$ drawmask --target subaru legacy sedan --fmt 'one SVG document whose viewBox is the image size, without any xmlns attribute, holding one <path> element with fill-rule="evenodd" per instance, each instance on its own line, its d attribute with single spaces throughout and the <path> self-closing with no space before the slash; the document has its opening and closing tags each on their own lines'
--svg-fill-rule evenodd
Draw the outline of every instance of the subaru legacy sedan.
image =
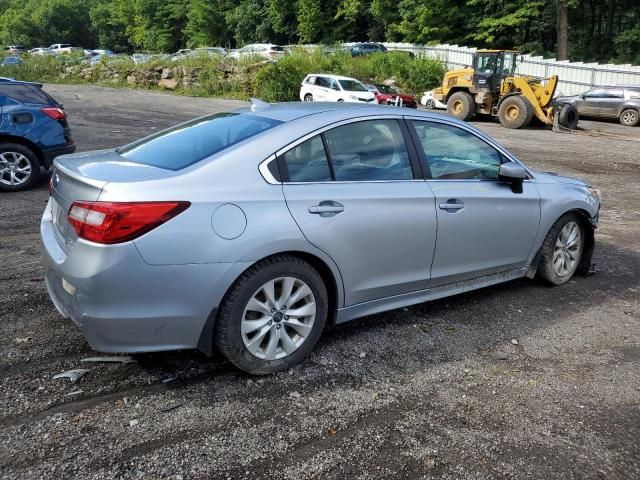
<svg viewBox="0 0 640 480">
<path fill-rule="evenodd" d="M 581 180 L 532 170 L 478 129 L 452 118 L 413 110 L 369 105 L 326 103 L 267 104 L 255 101 L 250 107 L 199 118 L 119 148 L 64 156 L 55 161 L 50 198 L 41 223 L 46 287 L 60 314 L 76 323 L 93 349 L 108 352 L 144 352 L 194 348 L 209 354 L 217 347 L 234 366 L 254 374 L 269 374 L 301 362 L 314 347 L 326 327 L 372 314 L 529 276 L 557 286 L 589 268 L 600 204 L 600 192 Z"/>
</svg>

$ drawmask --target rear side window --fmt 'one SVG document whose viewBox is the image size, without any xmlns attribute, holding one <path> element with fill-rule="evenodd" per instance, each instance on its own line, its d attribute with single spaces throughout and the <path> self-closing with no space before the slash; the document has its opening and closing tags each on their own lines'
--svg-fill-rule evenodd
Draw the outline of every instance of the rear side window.
<svg viewBox="0 0 640 480">
<path fill-rule="evenodd" d="M 197 119 L 180 125 L 121 148 L 118 152 L 121 156 L 134 162 L 171 170 L 180 170 L 211 156 L 233 145 L 256 135 L 283 122 L 250 114 L 222 113 Z"/>
<path fill-rule="evenodd" d="M 303 142 L 285 153 L 283 157 L 288 173 L 288 178 L 290 182 L 318 182 L 331 181 L 332 179 L 328 161 L 321 136 L 319 135 Z"/>
<path fill-rule="evenodd" d="M 15 84 L 7 83 L 0 83 L 0 95 L 4 95 L 20 103 L 39 104 L 50 104 L 55 103 L 51 97 L 50 97 L 38 87 L 34 85 Z"/>
<path fill-rule="evenodd" d="M 486 179 L 497 180 L 501 161 L 500 153 L 481 139 L 463 129 L 449 125 L 425 121 L 414 121 L 413 124 L 419 140 L 429 164 L 433 179 Z"/>
<path fill-rule="evenodd" d="M 324 133 L 335 176 L 336 181 L 409 180 L 414 178 L 409 156 L 399 123 L 395 120 L 380 119 L 352 123 L 337 127 Z"/>
</svg>

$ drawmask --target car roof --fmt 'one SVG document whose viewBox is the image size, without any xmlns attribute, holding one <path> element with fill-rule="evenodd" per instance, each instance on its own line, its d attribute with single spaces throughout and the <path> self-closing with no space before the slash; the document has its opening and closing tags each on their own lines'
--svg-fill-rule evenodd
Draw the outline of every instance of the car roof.
<svg viewBox="0 0 640 480">
<path fill-rule="evenodd" d="M 360 81 L 352 77 L 342 76 L 333 74 L 325 73 L 311 73 L 307 75 L 307 77 L 312 76 L 316 76 L 329 77 L 338 80 L 353 80 Z"/>
<path fill-rule="evenodd" d="M 444 118 L 451 123 L 464 123 L 452 117 L 445 117 L 441 114 L 410 109 L 400 110 L 396 107 L 356 103 L 334 102 L 289 102 L 269 104 L 255 99 L 251 106 L 232 110 L 236 113 L 251 114 L 285 122 L 289 122 L 303 117 L 333 112 L 337 114 L 344 111 L 344 118 L 371 115 L 379 115 L 402 114 L 442 120 Z"/>
</svg>

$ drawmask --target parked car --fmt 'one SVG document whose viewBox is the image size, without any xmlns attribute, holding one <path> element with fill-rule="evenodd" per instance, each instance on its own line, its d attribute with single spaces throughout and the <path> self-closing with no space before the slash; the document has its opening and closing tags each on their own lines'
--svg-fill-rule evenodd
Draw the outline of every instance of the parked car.
<svg viewBox="0 0 640 480">
<path fill-rule="evenodd" d="M 0 66 L 2 67 L 12 65 L 20 65 L 22 62 L 21 58 L 17 56 L 8 56 L 3 58 L 0 62 Z"/>
<path fill-rule="evenodd" d="M 409 108 L 417 108 L 417 103 L 415 98 L 413 95 L 406 93 L 395 87 L 382 84 L 377 85 L 367 84 L 366 86 L 368 90 L 374 94 L 379 104 L 401 106 Z"/>
<path fill-rule="evenodd" d="M 253 56 L 258 56 L 270 60 L 274 60 L 280 58 L 285 54 L 285 47 L 273 44 L 251 44 L 237 50 L 230 52 L 228 56 L 232 58 L 245 58 Z"/>
<path fill-rule="evenodd" d="M 53 44 L 49 46 L 49 50 L 53 51 L 55 55 L 56 54 L 67 53 L 71 53 L 75 50 L 74 49 L 70 44 L 59 43 L 57 44 Z"/>
<path fill-rule="evenodd" d="M 40 225 L 46 286 L 57 311 L 77 324 L 93 349 L 110 352 L 141 352 L 196 348 L 210 355 L 215 346 L 237 367 L 253 374 L 270 374 L 301 362 L 314 347 L 325 327 L 371 314 L 460 293 L 535 274 L 550 285 L 560 285 L 589 268 L 600 204 L 600 193 L 582 180 L 532 170 L 481 131 L 454 118 L 418 111 L 407 112 L 373 105 L 253 102 L 252 106 L 199 118 L 116 149 L 65 156 L 55 161 L 50 198 Z"/>
<path fill-rule="evenodd" d="M 55 54 L 51 49 L 44 47 L 38 47 L 36 48 L 30 49 L 28 53 L 32 55 L 43 55 L 48 56 L 55 55 Z"/>
<path fill-rule="evenodd" d="M 607 87 L 599 87 L 588 91 L 580 95 L 570 96 L 560 96 L 555 99 L 560 103 L 569 103 L 576 106 L 580 116 L 596 118 L 615 119 L 617 118 L 622 125 L 629 126 L 637 126 L 640 122 L 640 86 L 611 86 Z"/>
<path fill-rule="evenodd" d="M 363 83 L 353 78 L 327 74 L 310 74 L 306 76 L 301 85 L 299 96 L 302 101 L 309 102 L 313 101 L 320 102 L 354 102 L 377 103 L 376 97 L 373 93 L 369 91 Z"/>
<path fill-rule="evenodd" d="M 214 56 L 218 57 L 227 55 L 226 49 L 221 47 L 200 47 L 193 50 L 186 55 L 189 56 Z"/>
<path fill-rule="evenodd" d="M 11 54 L 15 55 L 25 53 L 27 50 L 24 46 L 20 45 L 9 45 L 4 48 L 5 52 Z"/>
<path fill-rule="evenodd" d="M 369 54 L 377 52 L 388 52 L 387 48 L 383 45 L 379 43 L 359 43 L 355 44 L 348 48 L 349 53 L 353 56 L 360 56 Z"/>
<path fill-rule="evenodd" d="M 57 155 L 75 152 L 75 147 L 67 121 L 67 115 L 61 104 L 45 92 L 40 84 L 0 78 L 0 105 L 1 109 L 0 134 L 0 191 L 8 192 L 26 189 L 34 185 L 41 175 L 41 167 L 48 169 Z"/>
<path fill-rule="evenodd" d="M 172 55 L 171 60 L 175 61 L 183 58 L 187 55 L 192 52 L 192 49 L 186 48 L 185 49 L 181 49 Z"/>
<path fill-rule="evenodd" d="M 420 104 L 424 106 L 429 109 L 440 109 L 445 110 L 447 109 L 447 105 L 435 99 L 433 90 L 429 90 L 431 91 L 424 92 L 423 96 L 421 97 Z"/>
<path fill-rule="evenodd" d="M 109 49 L 93 49 L 89 51 L 93 54 L 91 55 L 99 55 L 112 56 L 116 54 L 111 50 Z"/>
</svg>

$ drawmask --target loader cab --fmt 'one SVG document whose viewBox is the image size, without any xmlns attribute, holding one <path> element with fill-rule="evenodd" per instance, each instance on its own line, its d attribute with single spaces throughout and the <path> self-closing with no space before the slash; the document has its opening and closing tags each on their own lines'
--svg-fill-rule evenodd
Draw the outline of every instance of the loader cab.
<svg viewBox="0 0 640 480">
<path fill-rule="evenodd" d="M 478 50 L 474 56 L 473 63 L 473 67 L 474 71 L 473 80 L 474 87 L 479 91 L 495 93 L 499 92 L 502 81 L 507 77 L 513 76 L 515 72 L 517 52 L 513 51 L 493 50 Z"/>
</svg>

